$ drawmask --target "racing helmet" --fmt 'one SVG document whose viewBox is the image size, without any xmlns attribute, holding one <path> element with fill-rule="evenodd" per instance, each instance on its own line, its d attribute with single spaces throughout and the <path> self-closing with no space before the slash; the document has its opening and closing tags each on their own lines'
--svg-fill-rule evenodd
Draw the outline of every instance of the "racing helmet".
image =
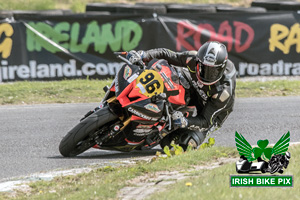
<svg viewBox="0 0 300 200">
<path fill-rule="evenodd" d="M 225 66 L 227 61 L 228 55 L 225 45 L 216 41 L 209 41 L 211 42 L 207 42 L 200 47 L 197 53 L 197 60 L 198 62 L 196 68 L 196 75 L 199 82 L 205 85 L 211 85 L 215 83 L 220 80 L 225 70 Z"/>
</svg>

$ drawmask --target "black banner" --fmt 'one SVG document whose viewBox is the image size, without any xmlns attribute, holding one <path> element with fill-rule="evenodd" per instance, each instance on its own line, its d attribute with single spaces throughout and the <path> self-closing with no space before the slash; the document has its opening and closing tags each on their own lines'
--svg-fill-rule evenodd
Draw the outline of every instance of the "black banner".
<svg viewBox="0 0 300 200">
<path fill-rule="evenodd" d="M 7 19 L 0 21 L 0 54 L 1 58 L 0 67 L 0 82 L 20 80 L 56 80 L 70 78 L 84 78 L 88 77 L 102 79 L 114 76 L 123 63 L 112 53 L 116 51 L 143 50 L 163 47 L 174 51 L 197 50 L 205 41 L 214 40 L 222 42 L 227 46 L 229 57 L 235 64 L 240 76 L 253 76 L 262 75 L 266 76 L 279 75 L 285 75 L 289 76 L 300 75 L 300 34 L 299 15 L 295 12 L 269 12 L 267 13 L 215 13 L 183 15 L 179 14 L 157 15 L 86 15 L 82 14 L 61 16 L 33 17 L 20 20 Z"/>
</svg>

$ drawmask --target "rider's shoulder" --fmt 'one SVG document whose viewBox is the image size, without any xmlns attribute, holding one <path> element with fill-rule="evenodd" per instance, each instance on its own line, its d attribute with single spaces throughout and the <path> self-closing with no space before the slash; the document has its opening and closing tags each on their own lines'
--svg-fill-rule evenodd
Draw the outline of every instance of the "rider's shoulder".
<svg viewBox="0 0 300 200">
<path fill-rule="evenodd" d="M 191 51 L 185 51 L 181 52 L 181 54 L 193 57 L 197 55 L 197 51 L 193 50 Z"/>
<path fill-rule="evenodd" d="M 231 60 L 227 60 L 226 65 L 225 64 L 226 70 L 225 68 L 224 74 L 227 80 L 228 79 L 234 79 L 236 76 L 237 71 L 236 70 L 235 66 Z"/>
<path fill-rule="evenodd" d="M 197 54 L 197 51 L 193 50 L 192 51 L 188 51 L 189 53 L 189 55 L 194 56 L 198 55 Z"/>
<path fill-rule="evenodd" d="M 197 53 L 197 51 L 193 51 L 195 50 L 191 51 L 188 51 L 188 55 L 194 57 L 196 57 Z"/>
</svg>

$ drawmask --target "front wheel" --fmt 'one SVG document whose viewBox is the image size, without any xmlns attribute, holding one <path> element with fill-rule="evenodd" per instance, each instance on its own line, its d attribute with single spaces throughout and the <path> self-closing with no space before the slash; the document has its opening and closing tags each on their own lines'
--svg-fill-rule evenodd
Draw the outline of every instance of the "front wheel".
<svg viewBox="0 0 300 200">
<path fill-rule="evenodd" d="M 75 156 L 85 151 L 95 145 L 96 143 L 94 140 L 89 138 L 91 134 L 92 134 L 104 125 L 118 118 L 115 114 L 112 113 L 108 107 L 105 107 L 101 109 L 92 114 L 78 124 L 70 131 L 68 133 L 62 140 L 60 143 L 59 148 L 60 153 L 65 157 L 70 157 Z"/>
</svg>

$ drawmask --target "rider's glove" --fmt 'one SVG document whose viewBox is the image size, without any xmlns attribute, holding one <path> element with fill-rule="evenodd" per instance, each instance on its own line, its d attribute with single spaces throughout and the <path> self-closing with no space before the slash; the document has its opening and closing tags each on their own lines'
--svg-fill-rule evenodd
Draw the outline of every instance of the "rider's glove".
<svg viewBox="0 0 300 200">
<path fill-rule="evenodd" d="M 132 51 L 129 51 L 126 57 L 127 61 L 128 60 L 133 64 L 135 64 L 141 61 L 142 61 L 143 57 L 144 51 L 140 51 L 136 52 L 135 50 L 130 50 Z"/>
<path fill-rule="evenodd" d="M 180 111 L 176 111 L 172 114 L 172 118 L 174 127 L 179 128 L 186 128 L 188 125 L 188 121 Z"/>
</svg>

